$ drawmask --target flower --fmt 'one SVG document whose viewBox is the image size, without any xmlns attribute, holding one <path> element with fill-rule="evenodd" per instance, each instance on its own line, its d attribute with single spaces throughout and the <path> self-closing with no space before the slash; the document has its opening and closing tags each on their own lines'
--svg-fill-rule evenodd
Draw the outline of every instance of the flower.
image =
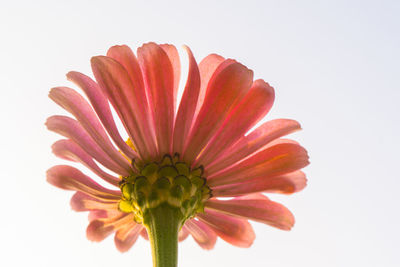
<svg viewBox="0 0 400 267">
<path fill-rule="evenodd" d="M 286 207 L 267 198 L 263 193 L 277 193 L 290 194 L 302 190 L 306 185 L 306 175 L 300 170 L 308 164 L 308 153 L 296 142 L 282 137 L 300 129 L 299 122 L 287 119 L 278 119 L 266 122 L 254 130 L 248 133 L 269 111 L 274 101 L 274 89 L 262 80 L 253 80 L 253 72 L 234 60 L 211 54 L 204 58 L 198 65 L 190 49 L 185 47 L 189 60 L 188 78 L 178 107 L 177 96 L 180 74 L 180 62 L 178 52 L 174 46 L 148 43 L 138 49 L 137 58 L 128 46 L 112 46 L 106 56 L 97 56 L 90 59 L 96 81 L 78 72 L 69 72 L 66 77 L 83 90 L 88 100 L 69 87 L 55 87 L 50 92 L 49 97 L 75 117 L 51 116 L 46 123 L 48 129 L 62 135 L 68 139 L 57 141 L 52 147 L 55 156 L 82 164 L 114 188 L 102 186 L 74 167 L 66 165 L 53 166 L 47 173 L 48 182 L 62 189 L 76 191 L 71 200 L 71 207 L 77 211 L 89 211 L 88 240 L 100 241 L 115 232 L 115 245 L 121 252 L 127 251 L 141 234 L 144 238 L 157 239 L 158 231 L 174 220 L 181 241 L 190 234 L 203 249 L 212 249 L 218 237 L 236 246 L 248 248 L 256 237 L 248 220 L 261 222 L 283 230 L 290 230 L 294 223 L 294 216 Z M 110 103 L 130 138 L 124 139 L 117 128 Z M 156 223 L 163 224 L 159 229 Z"/>
</svg>

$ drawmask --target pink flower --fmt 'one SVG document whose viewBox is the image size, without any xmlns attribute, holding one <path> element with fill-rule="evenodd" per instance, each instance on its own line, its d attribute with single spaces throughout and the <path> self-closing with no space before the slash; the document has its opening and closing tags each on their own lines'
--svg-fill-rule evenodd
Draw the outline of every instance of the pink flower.
<svg viewBox="0 0 400 267">
<path fill-rule="evenodd" d="M 81 163 L 102 179 L 116 188 L 110 189 L 99 184 L 75 168 L 67 165 L 54 166 L 46 172 L 48 182 L 62 189 L 76 191 L 71 200 L 71 207 L 77 211 L 89 211 L 88 240 L 100 241 L 115 232 L 115 244 L 120 251 L 127 251 L 135 242 L 140 234 L 147 239 L 144 223 L 147 209 L 158 207 L 164 202 L 181 212 L 182 225 L 178 239 L 183 240 L 190 234 L 203 249 L 212 249 L 218 237 L 236 246 L 248 248 L 256 237 L 248 220 L 261 222 L 283 230 L 290 230 L 294 223 L 294 216 L 286 207 L 267 198 L 263 193 L 277 193 L 290 194 L 302 190 L 306 185 L 306 176 L 300 169 L 308 164 L 308 153 L 297 142 L 280 138 L 301 128 L 298 122 L 287 119 L 279 119 L 266 122 L 247 135 L 248 131 L 268 113 L 274 101 L 274 89 L 262 80 L 253 80 L 253 72 L 234 60 L 212 54 L 204 58 L 198 66 L 189 48 L 185 47 L 189 57 L 189 71 L 181 102 L 177 104 L 177 94 L 180 77 L 180 60 L 175 46 L 149 43 L 139 48 L 136 57 L 128 46 L 115 46 L 110 48 L 106 56 L 92 57 L 91 64 L 96 81 L 78 72 L 69 72 L 67 77 L 84 91 L 88 101 L 73 89 L 66 87 L 53 88 L 50 92 L 50 98 L 73 115 L 75 119 L 63 116 L 51 116 L 46 123 L 48 129 L 66 137 L 52 145 L 54 154 L 63 159 Z M 124 140 L 118 130 L 109 103 L 114 108 L 130 139 Z"/>
</svg>

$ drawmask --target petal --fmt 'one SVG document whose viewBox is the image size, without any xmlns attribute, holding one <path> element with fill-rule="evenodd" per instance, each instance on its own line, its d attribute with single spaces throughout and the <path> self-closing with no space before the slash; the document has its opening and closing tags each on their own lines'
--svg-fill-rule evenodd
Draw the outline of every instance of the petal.
<svg viewBox="0 0 400 267">
<path fill-rule="evenodd" d="M 185 161 L 192 163 L 208 142 L 220 127 L 228 114 L 247 92 L 251 86 L 252 83 L 253 73 L 241 64 L 229 59 L 221 63 L 211 78 L 207 90 L 205 98 L 187 141 L 187 146 L 184 155 Z"/>
<path fill-rule="evenodd" d="M 90 210 L 88 216 L 89 222 L 102 218 L 109 218 L 122 215 L 123 213 L 118 210 Z"/>
<path fill-rule="evenodd" d="M 87 133 L 78 122 L 68 117 L 62 116 L 52 116 L 47 119 L 46 124 L 48 129 L 64 136 L 72 140 L 97 161 L 107 168 L 119 174 L 127 177 L 130 173 L 122 167 L 113 161 L 107 154 L 102 151 L 99 147 Z"/>
<path fill-rule="evenodd" d="M 156 146 L 152 138 L 151 125 L 146 112 L 147 102 L 143 102 L 140 97 L 136 96 L 136 92 L 142 90 L 135 88 L 127 71 L 122 65 L 112 58 L 103 56 L 96 56 L 91 59 L 92 69 L 97 81 L 104 92 L 107 96 L 119 116 L 142 159 L 147 159 L 156 155 Z"/>
<path fill-rule="evenodd" d="M 220 237 L 227 242 L 233 245 L 240 247 L 250 247 L 253 242 L 255 238 L 255 234 L 252 227 L 248 221 L 241 219 L 225 215 L 221 213 L 206 209 L 206 213 L 200 213 L 196 215 L 199 219 L 213 229 L 214 232 Z"/>
<path fill-rule="evenodd" d="M 140 235 L 142 236 L 142 238 L 148 241 L 149 239 L 147 232 L 147 231 L 144 227 L 141 232 L 140 231 Z"/>
<path fill-rule="evenodd" d="M 227 151 L 225 152 L 207 167 L 207 172 L 211 174 L 223 169 L 245 158 L 250 155 L 259 150 L 272 141 L 280 137 L 301 129 L 300 125 L 297 121 L 286 119 L 277 119 L 275 120 L 269 121 L 263 124 L 248 135 L 243 137 L 232 147 Z"/>
<path fill-rule="evenodd" d="M 154 43 L 148 43 L 139 48 L 138 49 L 138 57 L 143 73 L 145 85 L 149 93 L 149 102 L 151 107 L 153 107 L 153 114 L 155 130 L 158 147 L 159 156 L 166 154 L 171 153 L 172 134 L 174 118 L 174 82 L 175 78 L 172 64 L 167 54 L 162 48 Z"/>
<path fill-rule="evenodd" d="M 274 227 L 284 230 L 290 230 L 294 224 L 294 217 L 290 211 L 287 208 L 280 204 L 270 200 L 262 194 L 258 194 L 255 196 L 246 196 L 246 198 L 237 198 L 229 200 L 223 200 L 211 199 L 206 202 L 206 208 L 214 210 L 228 215 L 237 216 L 243 218 L 248 219 L 267 224 Z"/>
<path fill-rule="evenodd" d="M 87 167 L 100 177 L 111 184 L 118 186 L 120 179 L 109 174 L 100 169 L 98 165 L 93 161 L 92 157 L 76 144 L 70 140 L 59 140 L 52 145 L 52 150 L 55 155 L 61 158 L 81 163 Z"/>
<path fill-rule="evenodd" d="M 143 227 L 141 224 L 138 224 L 134 222 L 129 222 L 124 226 L 119 229 L 116 233 L 114 237 L 114 241 L 117 248 L 120 252 L 125 252 L 129 250 L 134 244 L 138 238 L 141 231 L 142 231 Z"/>
<path fill-rule="evenodd" d="M 185 226 L 184 224 L 179 232 L 178 237 L 179 242 L 182 242 L 183 241 L 188 237 L 189 233 L 189 232 Z"/>
<path fill-rule="evenodd" d="M 88 239 L 95 242 L 99 242 L 103 240 L 108 236 L 119 229 L 123 227 L 127 224 L 133 221 L 133 214 L 122 213 L 122 214 L 109 218 L 102 218 L 91 221 L 88 226 L 86 231 Z"/>
<path fill-rule="evenodd" d="M 108 189 L 103 187 L 85 175 L 77 169 L 70 166 L 64 165 L 58 165 L 54 166 L 47 171 L 47 181 L 51 184 L 59 188 L 67 190 L 79 191 L 87 194 L 95 198 L 102 200 L 120 200 L 120 192 Z"/>
<path fill-rule="evenodd" d="M 174 112 L 176 109 L 177 93 L 179 88 L 180 74 L 181 69 L 180 62 L 179 54 L 175 46 L 168 44 L 161 44 L 160 46 L 164 51 L 167 54 L 172 66 L 173 70 L 174 82 L 173 90 L 174 108 Z"/>
<path fill-rule="evenodd" d="M 117 151 L 109 139 L 105 131 L 93 110 L 87 101 L 73 89 L 66 87 L 52 88 L 48 96 L 55 102 L 73 115 L 78 120 L 80 124 L 93 139 L 96 143 L 107 155 L 128 172 L 131 170 L 130 163 L 123 157 L 121 153 Z"/>
<path fill-rule="evenodd" d="M 261 119 L 266 115 L 273 105 L 274 99 L 274 89 L 267 83 L 262 80 L 256 80 L 245 97 L 243 99 L 228 116 L 218 132 L 215 135 L 197 160 L 200 165 L 206 166 L 212 162 L 223 152 L 243 136 Z"/>
<path fill-rule="evenodd" d="M 196 242 L 204 249 L 209 250 L 213 248 L 214 248 L 217 239 L 217 235 L 216 234 L 210 227 L 200 221 L 192 219 L 187 221 L 186 220 L 185 225 L 190 233 L 193 237 Z"/>
<path fill-rule="evenodd" d="M 247 194 L 260 192 L 277 193 L 289 194 L 297 192 L 303 190 L 307 183 L 306 175 L 301 171 L 294 171 L 296 172 L 289 173 L 282 175 L 271 177 L 259 177 L 252 179 L 247 180 L 241 183 L 229 184 L 221 186 L 213 187 L 212 191 L 213 197 L 229 197 Z"/>
<path fill-rule="evenodd" d="M 197 117 L 201 107 L 202 107 L 207 90 L 209 83 L 210 80 L 214 73 L 221 63 L 225 60 L 223 57 L 216 54 L 211 54 L 207 56 L 199 63 L 199 70 L 201 81 L 200 91 L 199 94 L 198 101 L 193 119 L 195 120 Z"/>
<path fill-rule="evenodd" d="M 187 82 L 184 90 L 177 114 L 174 128 L 173 141 L 173 151 L 178 153 L 183 151 L 184 142 L 187 138 L 190 128 L 191 128 L 200 90 L 200 76 L 199 69 L 196 62 L 194 57 L 190 49 L 185 46 L 189 59 L 189 69 Z"/>
<path fill-rule="evenodd" d="M 295 171 L 307 166 L 309 162 L 307 152 L 304 148 L 296 144 L 286 143 L 279 144 L 269 147 L 241 162 L 217 174 L 210 175 L 207 182 L 209 186 L 214 187 L 216 186 L 240 182 L 259 177 L 269 177 L 276 176 Z"/>
<path fill-rule="evenodd" d="M 95 82 L 89 77 L 81 73 L 77 72 L 70 72 L 66 75 L 68 79 L 78 85 L 85 93 L 92 105 L 103 125 L 109 134 L 112 139 L 118 147 L 128 158 L 133 159 L 138 157 L 137 153 L 130 147 L 126 143 L 122 138 L 117 128 L 113 117 L 110 108 L 109 103 L 106 97 L 96 82 Z"/>
<path fill-rule="evenodd" d="M 92 197 L 84 193 L 78 191 L 72 197 L 70 202 L 71 208 L 75 211 L 79 212 L 83 211 L 100 210 L 118 210 L 118 204 L 119 200 L 114 200 L 102 201 Z"/>
</svg>

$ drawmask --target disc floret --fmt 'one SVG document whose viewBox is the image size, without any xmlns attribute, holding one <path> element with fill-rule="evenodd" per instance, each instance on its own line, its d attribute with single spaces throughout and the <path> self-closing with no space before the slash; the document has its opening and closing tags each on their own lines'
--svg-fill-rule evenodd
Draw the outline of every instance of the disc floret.
<svg viewBox="0 0 400 267">
<path fill-rule="evenodd" d="M 194 217 L 196 213 L 204 212 L 204 202 L 211 197 L 211 190 L 206 184 L 206 180 L 203 176 L 203 167 L 190 168 L 190 165 L 180 160 L 179 155 L 176 154 L 172 157 L 166 154 L 160 162 L 152 162 L 144 164 L 134 163 L 134 167 L 138 172 L 127 177 L 123 177 L 120 183 L 121 195 L 121 199 L 119 203 L 119 209 L 124 212 L 133 213 L 136 223 L 143 223 L 143 218 L 150 212 L 161 205 L 167 205 L 178 210 L 181 214 L 182 224 L 188 219 Z"/>
</svg>

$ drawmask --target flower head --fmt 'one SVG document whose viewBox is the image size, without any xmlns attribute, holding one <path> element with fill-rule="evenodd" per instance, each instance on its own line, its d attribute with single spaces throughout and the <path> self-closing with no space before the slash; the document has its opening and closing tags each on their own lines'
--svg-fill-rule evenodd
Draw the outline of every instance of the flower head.
<svg viewBox="0 0 400 267">
<path fill-rule="evenodd" d="M 95 81 L 81 73 L 69 72 L 67 78 L 83 90 L 88 100 L 69 87 L 52 88 L 49 97 L 73 115 L 75 119 L 63 116 L 51 116 L 46 123 L 48 129 L 67 137 L 53 144 L 53 151 L 58 157 L 83 164 L 101 179 L 109 183 L 112 187 L 104 187 L 77 169 L 67 165 L 55 166 L 48 170 L 47 179 L 51 184 L 63 189 L 76 191 L 71 200 L 72 208 L 77 211 L 89 211 L 88 239 L 99 242 L 115 231 L 115 244 L 120 251 L 127 251 L 135 242 L 140 235 L 147 239 L 146 229 L 157 232 L 157 225 L 153 225 L 158 213 L 164 226 L 175 219 L 179 232 L 179 240 L 183 240 L 190 234 L 203 249 L 212 249 L 218 237 L 236 246 L 249 247 L 256 236 L 248 220 L 260 222 L 285 230 L 290 230 L 294 223 L 294 218 L 291 212 L 281 204 L 272 201 L 262 193 L 277 193 L 290 194 L 303 189 L 306 184 L 305 174 L 299 170 L 308 164 L 307 152 L 296 141 L 280 138 L 301 128 L 298 122 L 287 119 L 279 119 L 266 122 L 248 134 L 250 129 L 268 113 L 274 101 L 274 89 L 262 80 L 253 80 L 253 72 L 234 60 L 212 54 L 204 58 L 198 65 L 189 48 L 185 46 L 189 59 L 189 70 L 181 101 L 177 104 L 177 95 L 180 76 L 180 60 L 175 46 L 147 43 L 138 49 L 137 56 L 126 46 L 115 46 L 110 48 L 106 56 L 94 56 L 91 61 Z M 127 134 L 127 139 L 122 138 L 112 113 L 113 107 Z"/>
</svg>

